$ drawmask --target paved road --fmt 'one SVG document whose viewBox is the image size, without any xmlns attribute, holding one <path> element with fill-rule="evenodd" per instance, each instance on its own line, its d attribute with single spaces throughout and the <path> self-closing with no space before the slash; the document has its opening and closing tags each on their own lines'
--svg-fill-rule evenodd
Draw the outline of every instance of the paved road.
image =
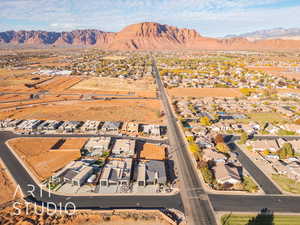
<svg viewBox="0 0 300 225">
<path fill-rule="evenodd" d="M 290 196 L 276 196 L 266 195 L 262 196 L 232 195 L 226 195 L 208 194 L 215 211 L 239 212 L 259 212 L 262 208 L 267 208 L 274 212 L 281 213 L 300 213 L 300 197 Z"/>
<path fill-rule="evenodd" d="M 97 137 L 101 136 L 105 137 L 109 137 L 117 139 L 128 139 L 141 141 L 156 144 L 168 144 L 168 142 L 167 140 L 163 140 L 147 138 L 140 137 L 124 136 L 117 135 L 111 134 L 76 134 L 72 133 L 68 134 L 41 134 L 23 135 L 19 135 L 12 133 L 11 134 L 12 139 L 14 137 L 66 137 L 64 138 L 71 137 L 75 137 L 73 138 L 79 137 L 77 138 L 84 137 Z"/>
<path fill-rule="evenodd" d="M 67 202 L 71 201 L 75 203 L 78 209 L 108 209 L 131 208 L 155 208 L 159 209 L 166 208 L 175 208 L 183 211 L 183 205 L 179 194 L 171 196 L 111 196 L 99 197 L 95 196 L 91 197 L 77 196 L 67 196 L 53 195 L 53 193 L 49 199 L 47 192 L 42 191 L 42 197 L 39 192 L 40 190 L 35 182 L 5 144 L 6 140 L 16 137 L 16 135 L 9 132 L 0 132 L 0 156 L 16 181 L 20 186 L 24 193 L 28 193 L 28 191 L 32 189 L 28 187 L 28 184 L 32 184 L 36 187 L 35 198 L 28 197 L 28 200 L 36 202 L 42 201 L 45 205 L 49 201 L 57 204 L 62 203 L 63 207 Z M 209 194 L 208 196 L 215 211 L 227 211 L 232 212 L 236 211 L 241 212 L 257 212 L 266 207 L 275 212 L 290 213 L 300 213 L 300 197 L 298 196 L 269 195 L 259 196 L 235 195 Z"/>
<path fill-rule="evenodd" d="M 257 140 L 273 140 L 277 139 L 282 138 L 288 141 L 291 140 L 299 140 L 300 138 L 300 136 L 278 136 L 262 135 L 254 135 L 252 139 Z M 229 140 L 233 141 L 237 140 L 241 137 L 237 135 L 229 135 L 227 136 L 232 138 Z"/>
<path fill-rule="evenodd" d="M 235 143 L 230 143 L 229 146 L 231 148 L 232 152 L 236 152 L 238 153 L 237 158 L 250 174 L 256 181 L 262 189 L 266 194 L 282 194 L 282 193 L 273 183 L 252 161 Z"/>
<path fill-rule="evenodd" d="M 232 151 L 238 153 L 238 159 L 260 186 L 265 193 L 268 194 L 273 194 L 278 195 L 283 193 L 277 188 L 277 187 L 255 164 L 234 142 L 231 142 L 237 140 L 241 137 L 239 136 L 232 136 L 231 140 L 230 138 L 231 143 L 228 144 Z M 281 138 L 283 138 L 287 140 L 299 140 L 300 138 L 299 136 L 262 136 L 258 135 L 253 137 L 255 138 L 253 139 L 262 140 L 271 140 Z"/>
<path fill-rule="evenodd" d="M 176 118 L 175 118 L 170 106 L 166 93 L 157 68 L 155 60 L 153 60 L 153 70 L 158 88 L 159 94 L 164 106 L 165 111 L 168 121 L 168 128 L 169 140 L 170 144 L 176 151 L 177 161 L 177 165 L 179 169 L 180 178 L 181 184 L 181 195 L 183 203 L 184 203 L 185 213 L 187 217 L 188 224 L 195 225 L 212 225 L 217 224 L 215 219 L 213 210 L 210 206 L 208 197 L 203 189 L 199 176 L 193 165 L 191 160 L 190 155 L 187 149 L 182 135 L 177 124 Z"/>
</svg>

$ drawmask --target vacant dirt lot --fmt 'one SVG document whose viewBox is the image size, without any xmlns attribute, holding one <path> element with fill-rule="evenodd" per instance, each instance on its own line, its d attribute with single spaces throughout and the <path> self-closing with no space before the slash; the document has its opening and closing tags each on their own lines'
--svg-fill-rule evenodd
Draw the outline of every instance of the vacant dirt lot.
<svg viewBox="0 0 300 225">
<path fill-rule="evenodd" d="M 34 70 L 30 70 L 26 69 L 22 70 L 10 69 L 5 69 L 1 68 L 0 71 L 0 78 L 6 78 L 12 76 L 18 76 L 28 74 L 32 74 L 30 73 L 34 72 Z"/>
<path fill-rule="evenodd" d="M 130 92 L 139 91 L 151 90 L 155 90 L 155 86 L 148 81 L 143 79 L 135 81 L 127 80 L 129 79 L 115 78 L 101 78 L 95 77 L 83 81 L 71 88 L 76 90 L 80 89 L 87 90 L 96 90 L 107 91 L 105 90 L 112 91 L 126 91 Z"/>
<path fill-rule="evenodd" d="M 39 91 L 38 89 L 32 87 L 32 88 L 27 87 L 26 84 L 30 84 L 31 85 L 42 81 L 47 80 L 51 77 L 47 76 L 41 76 L 29 74 L 25 75 L 19 76 L 10 76 L 0 80 L 0 92 L 22 92 L 35 93 Z M 38 80 L 34 80 L 37 78 L 38 78 Z"/>
<path fill-rule="evenodd" d="M 147 123 L 162 123 L 163 119 L 160 115 L 160 110 L 161 106 L 160 101 L 156 100 L 99 100 L 95 101 L 73 101 L 58 103 L 51 105 L 40 105 L 28 108 L 25 108 L 17 110 L 3 111 L 0 115 L 0 119 L 10 118 L 27 119 L 41 119 L 64 120 L 76 120 L 83 121 L 88 120 L 111 121 L 135 121 Z"/>
<path fill-rule="evenodd" d="M 41 96 L 40 99 L 33 100 L 19 101 L 7 102 L 1 103 L 0 108 L 1 109 L 13 109 L 16 107 L 22 107 L 27 106 L 25 107 L 32 106 L 47 104 L 50 104 L 54 102 L 64 102 L 74 100 L 78 100 L 79 98 L 79 96 L 59 96 L 61 95 L 53 96 L 55 95 L 51 96 L 49 95 L 47 96 Z M 0 118 L 3 118 L 4 114 L 0 113 Z"/>
<path fill-rule="evenodd" d="M 59 76 L 57 76 L 52 79 L 40 85 L 38 85 L 38 88 L 43 90 L 47 90 L 51 92 L 60 92 L 66 90 L 80 82 L 83 78 L 77 77 Z"/>
<path fill-rule="evenodd" d="M 60 138 L 17 138 L 11 140 L 8 142 L 10 146 L 24 161 L 37 177 L 41 181 L 46 179 L 52 175 L 52 173 L 63 167 L 68 163 L 73 160 L 80 158 L 80 152 L 70 151 L 71 152 L 61 151 L 56 151 L 50 150 L 52 147 Z"/>
<path fill-rule="evenodd" d="M 34 213 L 34 206 L 30 205 L 29 213 L 26 213 L 26 210 L 24 206 L 20 204 L 18 207 L 21 211 L 20 216 L 12 216 L 15 211 L 14 207 L 8 207 L 5 209 L 0 211 L 0 218 L 1 224 L 6 225 L 16 224 L 21 225 L 47 224 L 68 225 L 99 225 L 97 224 L 106 225 L 137 225 L 135 224 L 144 225 L 170 225 L 170 223 L 164 220 L 161 215 L 155 212 L 148 213 L 142 212 L 130 213 L 132 212 L 122 212 L 115 215 L 108 211 L 94 212 L 78 212 L 74 215 L 70 216 L 63 214 L 58 213 L 48 217 L 44 209 L 44 214 Z"/>
<path fill-rule="evenodd" d="M 0 164 L 0 184 L 1 188 L 0 195 L 0 205 L 2 204 L 10 201 L 13 200 L 15 189 L 16 188 L 14 184 L 8 176 L 6 167 L 5 166 L 1 161 Z"/>
<path fill-rule="evenodd" d="M 52 148 L 54 149 L 58 149 L 56 150 L 61 151 L 66 150 L 66 151 L 70 150 L 81 151 L 79 150 L 83 147 L 87 140 L 87 138 L 69 138 L 67 139 L 60 139 L 65 141 L 63 143 L 59 148 Z"/>
<path fill-rule="evenodd" d="M 238 88 L 233 88 L 173 88 L 168 90 L 169 95 L 176 97 L 241 97 L 242 95 Z"/>
<path fill-rule="evenodd" d="M 28 94 L 21 95 L 19 94 L 3 94 L 5 95 L 0 95 L 0 100 L 1 102 L 12 101 L 20 101 L 29 99 L 30 95 Z"/>
</svg>

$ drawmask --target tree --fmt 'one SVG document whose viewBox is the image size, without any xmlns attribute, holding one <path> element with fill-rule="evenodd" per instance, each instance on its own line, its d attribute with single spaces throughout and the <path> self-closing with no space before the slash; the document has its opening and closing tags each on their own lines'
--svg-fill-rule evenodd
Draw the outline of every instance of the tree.
<svg viewBox="0 0 300 225">
<path fill-rule="evenodd" d="M 108 151 L 104 151 L 102 154 L 102 157 L 108 157 L 110 153 Z"/>
<path fill-rule="evenodd" d="M 224 143 L 219 143 L 216 145 L 216 149 L 220 152 L 224 153 L 228 153 L 229 151 L 229 147 Z"/>
<path fill-rule="evenodd" d="M 300 119 L 299 119 L 295 121 L 295 124 L 300 125 Z"/>
<path fill-rule="evenodd" d="M 251 193 L 256 192 L 258 191 L 258 187 L 253 181 L 250 177 L 246 176 L 246 178 L 245 176 L 242 184 L 244 189 L 245 190 Z"/>
<path fill-rule="evenodd" d="M 200 120 L 200 124 L 204 126 L 210 126 L 211 124 L 211 122 L 209 118 L 205 116 L 206 117 L 201 117 Z"/>
<path fill-rule="evenodd" d="M 270 153 L 271 152 L 267 149 L 266 148 L 263 152 L 264 155 L 269 155 Z"/>
<path fill-rule="evenodd" d="M 189 146 L 190 151 L 193 153 L 199 152 L 199 150 L 200 150 L 198 145 L 195 143 L 190 143 Z"/>
<path fill-rule="evenodd" d="M 194 141 L 194 137 L 192 136 L 187 136 L 186 138 L 189 143 L 192 143 Z"/>
<path fill-rule="evenodd" d="M 278 155 L 280 159 L 286 159 L 290 157 L 294 157 L 295 156 L 295 152 L 291 144 L 289 143 L 285 143 L 279 151 L 277 151 L 277 155 Z"/>
<path fill-rule="evenodd" d="M 275 225 L 274 221 L 274 217 L 273 213 L 267 212 L 261 212 L 261 213 L 256 216 L 256 217 L 249 219 L 248 223 L 245 225 Z"/>
<path fill-rule="evenodd" d="M 243 131 L 240 137 L 240 142 L 241 144 L 245 144 L 247 142 L 248 138 L 248 134 L 244 131 Z"/>
<path fill-rule="evenodd" d="M 207 167 L 209 166 L 205 166 L 200 168 L 204 181 L 209 184 L 213 184 L 214 180 L 214 179 L 212 171 Z"/>
<path fill-rule="evenodd" d="M 220 143 L 224 143 L 224 138 L 222 134 L 217 134 L 215 138 L 215 142 L 216 144 Z"/>
</svg>

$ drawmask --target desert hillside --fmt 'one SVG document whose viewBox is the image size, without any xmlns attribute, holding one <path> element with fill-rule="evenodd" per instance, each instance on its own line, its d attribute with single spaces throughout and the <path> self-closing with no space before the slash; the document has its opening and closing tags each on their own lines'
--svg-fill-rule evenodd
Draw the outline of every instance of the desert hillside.
<svg viewBox="0 0 300 225">
<path fill-rule="evenodd" d="M 236 37 L 220 39 L 205 37 L 201 36 L 197 31 L 192 29 L 182 28 L 150 22 L 144 22 L 142 23 L 130 25 L 118 32 L 106 32 L 98 30 L 76 30 L 69 32 L 26 31 L 12 31 L 0 32 L 0 44 L 21 45 L 34 45 L 57 46 L 92 46 L 110 50 L 175 50 L 186 49 L 235 50 L 262 50 L 260 49 L 273 50 L 279 49 L 282 50 L 292 50 L 300 48 L 300 40 L 267 39 L 251 41 L 243 37 Z"/>
</svg>

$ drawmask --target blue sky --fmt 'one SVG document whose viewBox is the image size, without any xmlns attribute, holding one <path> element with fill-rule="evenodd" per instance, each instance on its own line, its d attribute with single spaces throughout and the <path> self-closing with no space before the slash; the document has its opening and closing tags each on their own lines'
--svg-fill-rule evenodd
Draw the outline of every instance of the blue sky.
<svg viewBox="0 0 300 225">
<path fill-rule="evenodd" d="M 229 34 L 236 34 L 263 29 L 282 27 L 288 28 L 293 27 L 300 27 L 300 21 L 299 17 L 300 7 L 300 0 L 0 0 L 0 31 L 13 30 L 38 30 L 67 31 L 75 29 L 82 29 L 93 28 L 105 31 L 118 31 L 127 25 L 140 22 L 149 21 L 172 25 L 180 27 L 194 28 L 201 34 L 207 36 L 223 36 Z"/>
</svg>

